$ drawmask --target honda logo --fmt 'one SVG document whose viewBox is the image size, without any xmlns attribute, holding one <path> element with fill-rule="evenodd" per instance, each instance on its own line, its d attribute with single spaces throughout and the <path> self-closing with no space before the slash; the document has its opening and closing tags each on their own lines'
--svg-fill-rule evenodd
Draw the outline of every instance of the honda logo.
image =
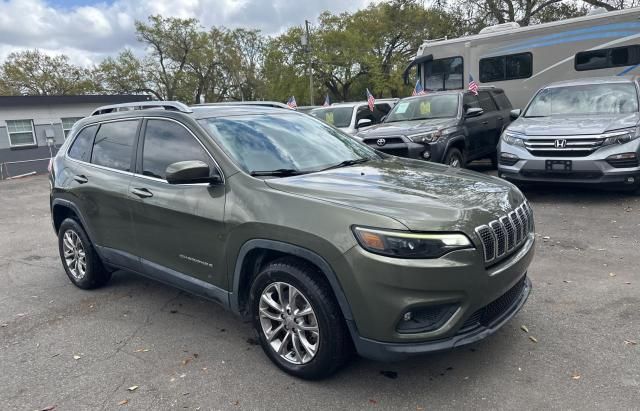
<svg viewBox="0 0 640 411">
<path fill-rule="evenodd" d="M 554 147 L 557 148 L 566 148 L 567 144 L 567 140 L 565 139 L 556 139 L 554 143 Z"/>
<path fill-rule="evenodd" d="M 376 142 L 377 145 L 380 146 L 384 146 L 386 144 L 386 140 L 383 138 L 379 138 Z"/>
</svg>

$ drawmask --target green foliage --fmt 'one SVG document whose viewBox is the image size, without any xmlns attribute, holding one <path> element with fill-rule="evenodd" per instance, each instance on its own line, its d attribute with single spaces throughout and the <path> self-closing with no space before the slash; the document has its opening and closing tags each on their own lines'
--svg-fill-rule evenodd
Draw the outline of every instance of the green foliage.
<svg viewBox="0 0 640 411">
<path fill-rule="evenodd" d="M 583 15 L 588 4 L 608 7 L 625 7 L 640 0 L 437 0 L 427 3 L 417 0 L 388 0 L 352 13 L 322 13 L 311 27 L 308 47 L 302 46 L 303 26 L 292 27 L 275 37 L 266 37 L 257 30 L 240 28 L 232 30 L 222 27 L 203 28 L 197 19 L 150 16 L 146 22 L 136 22 L 137 39 L 146 46 L 146 54 L 141 57 L 126 49 L 116 56 L 106 58 L 90 70 L 72 65 L 64 55 L 48 56 L 37 50 L 12 53 L 0 68 L 0 94 L 145 93 L 160 99 L 175 99 L 187 102 L 266 99 L 284 101 L 294 94 L 299 105 L 321 103 L 328 92 L 332 101 L 364 100 L 366 87 L 377 97 L 403 97 L 411 92 L 412 87 L 403 83 L 402 74 L 406 66 L 424 40 L 458 36 L 476 32 L 487 25 L 515 20 L 524 25 Z M 310 102 L 309 67 L 312 67 L 315 102 Z"/>
</svg>

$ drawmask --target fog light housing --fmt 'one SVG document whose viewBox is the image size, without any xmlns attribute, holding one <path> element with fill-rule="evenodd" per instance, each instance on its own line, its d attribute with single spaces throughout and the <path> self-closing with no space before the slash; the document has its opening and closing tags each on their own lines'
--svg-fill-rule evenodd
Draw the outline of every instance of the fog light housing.
<svg viewBox="0 0 640 411">
<path fill-rule="evenodd" d="M 422 155 L 422 156 L 425 160 L 429 160 L 431 158 L 431 154 L 430 151 L 425 151 Z"/>
<path fill-rule="evenodd" d="M 410 311 L 406 311 L 403 315 L 397 326 L 398 333 L 418 333 L 436 330 L 440 328 L 451 318 L 458 308 L 458 304 L 444 304 L 440 305 L 415 308 Z"/>
<path fill-rule="evenodd" d="M 509 166 L 513 166 L 514 165 L 520 160 L 518 156 L 510 153 L 504 152 L 500 153 L 499 162 L 501 164 Z"/>
</svg>

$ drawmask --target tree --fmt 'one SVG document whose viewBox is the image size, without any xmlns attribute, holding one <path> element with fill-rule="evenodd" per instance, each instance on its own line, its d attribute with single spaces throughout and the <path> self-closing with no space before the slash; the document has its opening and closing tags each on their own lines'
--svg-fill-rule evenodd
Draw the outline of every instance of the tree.
<svg viewBox="0 0 640 411">
<path fill-rule="evenodd" d="M 609 11 L 624 9 L 629 8 L 636 7 L 640 6 L 640 0 L 582 0 L 586 3 L 592 6 L 597 7 L 601 7 Z"/>
<path fill-rule="evenodd" d="M 198 34 L 201 29 L 197 20 L 192 18 L 184 19 L 171 17 L 167 18 L 158 15 L 149 17 L 149 25 L 136 20 L 135 26 L 138 40 L 146 44 L 151 52 L 148 61 L 150 68 L 148 81 L 157 84 L 158 94 L 167 100 L 173 100 L 179 98 L 190 100 L 189 96 L 184 95 L 185 88 L 183 83 L 189 82 L 186 71 L 188 60 L 200 44 L 198 40 Z"/>
<path fill-rule="evenodd" d="M 67 56 L 63 55 L 49 56 L 36 49 L 11 53 L 1 67 L 2 79 L 1 87 L 4 93 L 38 95 L 57 95 L 80 94 L 92 91 L 95 87 L 91 79 L 90 71 L 86 69 L 70 64 Z"/>
<path fill-rule="evenodd" d="M 147 83 L 146 74 L 150 69 L 145 67 L 144 61 L 137 58 L 131 50 L 126 49 L 116 57 L 106 57 L 94 70 L 94 77 L 99 85 L 101 91 L 116 94 L 125 94 L 148 93 L 159 99 L 163 97 L 161 90 L 154 89 Z"/>
</svg>

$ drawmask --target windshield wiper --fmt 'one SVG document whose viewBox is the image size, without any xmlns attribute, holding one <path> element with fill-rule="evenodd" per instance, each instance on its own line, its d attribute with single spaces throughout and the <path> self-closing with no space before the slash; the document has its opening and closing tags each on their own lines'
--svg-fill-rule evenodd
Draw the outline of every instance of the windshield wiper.
<svg viewBox="0 0 640 411">
<path fill-rule="evenodd" d="M 338 168 L 360 164 L 368 161 L 371 159 L 365 158 L 362 158 L 358 159 L 346 160 L 334 165 L 328 167 L 321 170 L 319 171 L 323 171 Z"/>
<path fill-rule="evenodd" d="M 290 176 L 303 174 L 305 173 L 295 169 L 291 169 L 283 168 L 281 169 L 270 170 L 260 171 L 251 171 L 250 174 L 252 176 Z"/>
<path fill-rule="evenodd" d="M 547 117 L 549 116 L 539 115 L 525 115 L 524 118 L 542 118 Z"/>
</svg>

